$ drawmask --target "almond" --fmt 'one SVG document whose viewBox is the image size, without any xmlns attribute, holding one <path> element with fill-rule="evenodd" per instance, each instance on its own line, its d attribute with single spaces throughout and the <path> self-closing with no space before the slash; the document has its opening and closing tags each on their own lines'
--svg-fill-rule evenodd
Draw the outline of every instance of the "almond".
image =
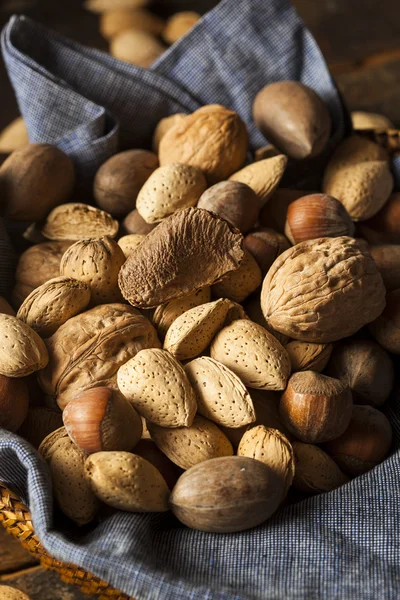
<svg viewBox="0 0 400 600">
<path fill-rule="evenodd" d="M 215 338 L 211 346 L 211 357 L 225 365 L 238 375 L 245 385 L 252 388 L 270 390 L 284 390 L 290 374 L 290 360 L 288 354 L 281 344 L 267 331 L 259 325 L 249 320 L 240 320 L 234 321 L 234 322 L 220 331 Z"/>
<path fill-rule="evenodd" d="M 233 455 L 233 449 L 231 444 L 228 439 L 216 425 L 207 419 L 201 416 L 196 416 L 191 426 L 171 429 L 159 426 L 149 422 L 148 425 L 151 437 L 163 453 L 174 463 L 183 469 L 187 469 L 201 462 L 217 457 Z"/>
<path fill-rule="evenodd" d="M 242 302 L 262 284 L 262 275 L 261 270 L 253 256 L 245 249 L 244 257 L 240 266 L 236 271 L 233 271 L 224 276 L 220 281 L 212 286 L 212 292 L 214 296 L 219 297 L 227 298 L 239 303 Z"/>
<path fill-rule="evenodd" d="M 0 314 L 0 374 L 10 377 L 24 377 L 43 368 L 47 365 L 49 358 L 47 350 L 43 341 L 35 331 L 28 325 L 16 317 L 4 314 Z"/>
<path fill-rule="evenodd" d="M 68 240 L 74 241 L 96 237 L 107 236 L 113 238 L 117 235 L 119 226 L 118 221 L 114 220 L 109 214 L 99 209 L 85 204 L 77 203 L 61 204 L 51 211 L 44 223 L 42 227 L 42 233 L 47 239 L 59 241 Z"/>
<path fill-rule="evenodd" d="M 248 185 L 259 197 L 261 206 L 264 206 L 277 188 L 283 176 L 288 160 L 283 154 L 252 163 L 230 176 L 229 180 L 240 182 Z"/>
<path fill-rule="evenodd" d="M 250 395 L 241 380 L 229 369 L 214 359 L 203 356 L 192 361 L 185 366 L 185 370 L 196 395 L 199 414 L 222 426 L 233 428 L 239 428 L 254 422 L 256 418 L 253 404 Z"/>
<path fill-rule="evenodd" d="M 327 365 L 332 352 L 333 347 L 332 344 L 321 344 L 297 341 L 293 340 L 286 345 L 285 347 L 289 355 L 293 372 L 310 370 L 316 372 L 322 372 Z"/>
<path fill-rule="evenodd" d="M 169 328 L 176 319 L 184 313 L 192 308 L 209 302 L 211 297 L 211 291 L 209 287 L 205 287 L 190 295 L 173 300 L 156 308 L 152 320 L 157 329 L 160 339 L 164 338 Z"/>
<path fill-rule="evenodd" d="M 138 247 L 142 242 L 145 239 L 146 235 L 140 234 L 129 234 L 122 237 L 118 240 L 118 244 L 122 250 L 127 259 Z"/>
<path fill-rule="evenodd" d="M 139 352 L 119 369 L 117 379 L 119 388 L 126 398 L 130 401 L 140 414 L 148 420 L 164 427 L 174 427 L 191 426 L 197 408 L 195 395 L 183 368 L 173 356 L 164 350 L 156 349 L 147 349 Z"/>
</svg>

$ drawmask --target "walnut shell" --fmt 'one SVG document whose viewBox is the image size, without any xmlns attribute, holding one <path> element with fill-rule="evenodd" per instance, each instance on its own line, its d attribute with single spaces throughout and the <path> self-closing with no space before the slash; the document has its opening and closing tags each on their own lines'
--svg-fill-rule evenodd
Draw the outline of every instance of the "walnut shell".
<svg viewBox="0 0 400 600">
<path fill-rule="evenodd" d="M 21 306 L 18 312 L 17 317 L 33 328 L 42 338 L 48 337 L 54 333 L 59 327 L 69 319 L 85 309 L 90 300 L 90 291 L 89 286 L 84 283 L 68 277 L 60 276 L 60 277 L 52 279 L 33 291 L 26 299 Z"/>
<path fill-rule="evenodd" d="M 143 348 L 160 347 L 156 332 L 151 323 L 134 308 L 121 304 L 110 304 L 96 307 L 70 319 L 51 337 L 46 342 L 50 357 L 49 366 L 40 373 L 39 383 L 47 395 L 55 397 L 60 408 L 64 408 L 71 398 L 84 389 L 104 386 L 117 388 L 116 379 L 118 368 Z"/>
<path fill-rule="evenodd" d="M 242 235 L 225 221 L 205 210 L 194 208 L 188 208 L 175 213 L 160 223 L 154 231 L 150 232 L 134 254 L 130 256 L 120 270 L 119 283 L 123 295 L 132 305 L 144 308 L 151 308 L 180 297 L 189 295 L 221 278 L 225 274 L 238 268 L 244 255 Z M 198 269 L 193 268 L 194 264 L 200 265 Z"/>
<path fill-rule="evenodd" d="M 47 365 L 49 358 L 47 350 L 43 341 L 35 331 L 25 323 L 15 317 L 4 314 L 0 314 L 0 374 L 9 377 L 24 377 L 43 368 Z"/>
<path fill-rule="evenodd" d="M 157 155 L 159 151 L 159 146 L 162 138 L 170 128 L 177 124 L 181 122 L 182 119 L 186 117 L 186 114 L 182 113 L 176 113 L 160 120 L 154 132 L 153 137 L 152 143 L 153 153 L 154 151 Z"/>
<path fill-rule="evenodd" d="M 107 236 L 113 238 L 117 235 L 119 224 L 109 214 L 101 210 L 85 204 L 77 203 L 69 203 L 56 207 L 48 216 L 42 228 L 42 233 L 47 239 L 59 241 L 66 240 L 74 241 L 96 237 Z"/>
<path fill-rule="evenodd" d="M 333 348 L 332 344 L 321 344 L 298 341 L 294 340 L 285 345 L 285 347 L 289 355 L 293 372 L 304 371 L 310 370 L 316 372 L 323 372 L 330 358 Z M 332 377 L 336 377 L 334 374 Z"/>
<path fill-rule="evenodd" d="M 148 67 L 166 50 L 165 46 L 161 44 L 155 36 L 139 29 L 132 28 L 121 32 L 112 39 L 110 45 L 110 52 L 115 58 L 144 68 Z"/>
<path fill-rule="evenodd" d="M 264 206 L 277 188 L 283 176 L 288 160 L 286 156 L 281 154 L 277 156 L 255 162 L 245 167 L 239 171 L 230 176 L 229 180 L 247 184 L 257 195 L 260 201 L 260 205 Z"/>
<path fill-rule="evenodd" d="M 245 162 L 248 148 L 248 136 L 245 124 L 235 112 L 219 105 L 208 105 L 199 109 L 168 130 L 161 140 L 159 150 L 160 165 L 164 165 L 177 162 L 201 168 L 210 185 L 226 179 L 242 167 Z"/>
<path fill-rule="evenodd" d="M 289 249 L 279 256 L 270 269 L 264 281 L 261 296 L 261 306 L 266 320 L 273 328 L 294 339 L 313 342 L 328 343 L 351 335 L 381 314 L 385 305 L 385 290 L 382 279 L 371 256 L 358 241 L 348 237 L 338 237 L 305 241 Z"/>
<path fill-rule="evenodd" d="M 60 271 L 62 275 L 81 281 L 89 286 L 92 304 L 104 304 L 123 300 L 118 285 L 118 274 L 125 261 L 125 256 L 118 243 L 107 237 L 90 239 L 81 240 L 70 246 L 63 256 L 60 265 Z"/>
</svg>

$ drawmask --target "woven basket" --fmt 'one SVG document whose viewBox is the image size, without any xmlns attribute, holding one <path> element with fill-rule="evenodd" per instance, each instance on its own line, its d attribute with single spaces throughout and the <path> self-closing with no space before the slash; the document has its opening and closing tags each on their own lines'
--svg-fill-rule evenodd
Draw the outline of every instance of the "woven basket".
<svg viewBox="0 0 400 600">
<path fill-rule="evenodd" d="M 35 534 L 29 510 L 16 495 L 0 482 L 0 521 L 7 531 L 19 540 L 24 548 L 32 555 L 40 561 L 41 565 L 47 569 L 58 572 L 62 580 L 69 584 L 78 585 L 85 594 L 98 595 L 99 600 L 113 599 L 118 600 L 133 600 L 126 595 L 113 588 L 106 582 L 75 565 L 60 562 L 51 557 L 45 550 Z"/>
</svg>

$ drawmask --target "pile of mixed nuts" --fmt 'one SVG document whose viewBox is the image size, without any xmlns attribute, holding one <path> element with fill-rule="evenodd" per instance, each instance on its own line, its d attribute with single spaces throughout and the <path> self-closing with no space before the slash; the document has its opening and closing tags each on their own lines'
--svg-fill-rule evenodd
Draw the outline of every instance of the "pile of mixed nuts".
<svg viewBox="0 0 400 600">
<path fill-rule="evenodd" d="M 395 375 L 390 353 L 400 354 L 400 194 L 394 192 L 388 152 L 360 130 L 381 130 L 391 126 L 379 115 L 355 114 L 356 131 L 338 145 L 321 177 L 321 189 L 301 190 L 279 186 L 289 160 L 300 165 L 325 150 L 333 128 L 329 111 L 318 95 L 303 84 L 288 81 L 271 84 L 261 90 L 254 100 L 254 121 L 272 145 L 259 149 L 250 165 L 247 128 L 237 113 L 219 105 L 205 106 L 190 115 L 176 114 L 161 120 L 154 133 L 153 150 L 132 149 L 115 155 L 100 167 L 93 183 L 93 206 L 74 202 L 75 173 L 71 160 L 55 146 L 24 143 L 7 158 L 0 170 L 1 210 L 5 219 L 34 222 L 24 236 L 34 243 L 20 256 L 11 303 L 0 300 L 0 425 L 27 438 L 49 465 L 53 478 L 55 498 L 62 511 L 81 526 L 110 512 L 105 506 L 132 512 L 171 511 L 186 526 L 212 532 L 233 532 L 256 526 L 269 518 L 295 489 L 306 495 L 330 491 L 377 465 L 389 454 L 392 438 L 391 424 L 381 410 L 392 390 Z"/>
</svg>

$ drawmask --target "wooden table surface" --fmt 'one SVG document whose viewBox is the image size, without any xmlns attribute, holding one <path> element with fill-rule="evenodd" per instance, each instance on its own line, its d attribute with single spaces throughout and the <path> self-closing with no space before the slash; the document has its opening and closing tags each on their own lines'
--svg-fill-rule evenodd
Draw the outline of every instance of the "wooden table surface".
<svg viewBox="0 0 400 600">
<path fill-rule="evenodd" d="M 396 125 L 400 126 L 400 12 L 397 0 L 320 0 L 293 0 L 294 4 L 316 38 L 341 89 L 350 109 L 361 109 L 381 112 L 389 117 Z M 107 45 L 98 33 L 96 16 L 82 10 L 80 0 L 61 2 L 51 0 L 0 0 L 0 26 L 4 25 L 12 13 L 23 13 L 82 43 L 106 50 Z M 56 574 L 46 572 L 21 548 L 19 544 L 0 529 L 0 583 L 12 585 L 29 594 L 33 600 L 80 600 L 85 597 L 75 588 L 62 583 Z M 3 65 L 0 61 L 0 129 L 18 115 L 18 109 Z M 199 5 L 199 0 L 159 0 L 156 8 L 160 12 L 188 7 L 194 9 Z M 204 6 L 211 6 L 214 0 L 201 0 Z"/>
</svg>

